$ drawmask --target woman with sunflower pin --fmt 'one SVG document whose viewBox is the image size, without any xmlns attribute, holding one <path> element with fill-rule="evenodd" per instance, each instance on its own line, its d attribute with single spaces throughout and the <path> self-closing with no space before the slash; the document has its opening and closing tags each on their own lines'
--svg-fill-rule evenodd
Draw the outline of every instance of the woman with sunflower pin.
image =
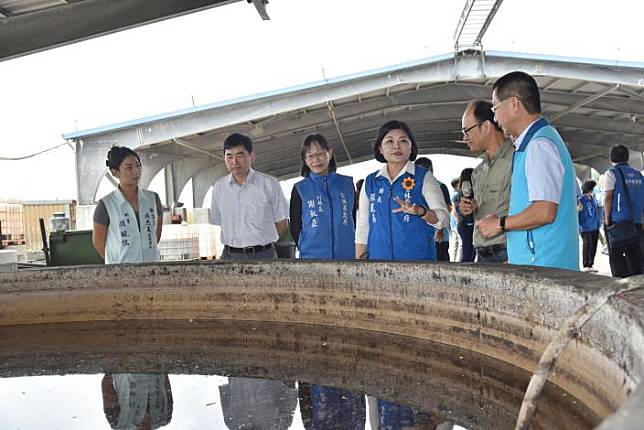
<svg viewBox="0 0 644 430">
<path fill-rule="evenodd" d="M 429 226 L 439 229 L 448 225 L 448 212 L 438 183 L 430 171 L 413 163 L 418 153 L 418 147 L 409 126 L 401 121 L 392 120 L 384 124 L 379 130 L 373 149 L 375 159 L 387 164 L 367 177 L 359 198 L 356 232 L 356 258 L 362 259 L 405 260 L 435 260 L 434 229 Z"/>
<path fill-rule="evenodd" d="M 337 166 L 333 151 L 326 138 L 320 134 L 311 134 L 305 137 L 301 147 L 301 175 L 305 178 L 293 186 L 290 202 L 290 228 L 291 234 L 297 245 L 302 259 L 354 259 L 354 236 L 355 228 L 353 214 L 355 191 L 352 177 L 336 174 Z"/>
</svg>

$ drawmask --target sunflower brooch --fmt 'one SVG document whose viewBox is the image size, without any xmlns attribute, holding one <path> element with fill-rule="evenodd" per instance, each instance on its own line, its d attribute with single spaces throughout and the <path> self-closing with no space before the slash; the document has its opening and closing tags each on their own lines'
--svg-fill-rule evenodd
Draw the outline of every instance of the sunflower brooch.
<svg viewBox="0 0 644 430">
<path fill-rule="evenodd" d="M 406 177 L 402 182 L 402 186 L 404 190 L 409 191 L 413 189 L 415 185 L 415 179 L 410 177 Z"/>
</svg>

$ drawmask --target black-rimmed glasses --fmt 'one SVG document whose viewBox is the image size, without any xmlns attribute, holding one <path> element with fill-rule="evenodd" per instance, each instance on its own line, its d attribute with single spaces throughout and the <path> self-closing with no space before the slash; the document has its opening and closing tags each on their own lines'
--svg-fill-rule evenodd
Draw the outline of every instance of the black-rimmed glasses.
<svg viewBox="0 0 644 430">
<path fill-rule="evenodd" d="M 463 134 L 463 135 L 468 136 L 468 132 L 472 130 L 474 128 L 481 125 L 483 123 L 479 122 L 467 128 L 462 128 L 461 130 Z"/>
</svg>

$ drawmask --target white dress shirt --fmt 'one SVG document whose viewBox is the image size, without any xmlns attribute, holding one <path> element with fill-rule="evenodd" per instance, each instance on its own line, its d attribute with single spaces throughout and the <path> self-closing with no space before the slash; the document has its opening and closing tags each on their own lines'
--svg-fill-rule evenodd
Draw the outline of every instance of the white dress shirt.
<svg viewBox="0 0 644 430">
<path fill-rule="evenodd" d="M 278 234 L 274 223 L 287 219 L 289 212 L 289 207 L 278 181 L 270 176 L 250 169 L 245 182 L 240 186 L 230 174 L 221 178 L 214 183 L 212 194 L 210 220 L 212 224 L 221 226 L 221 240 L 224 245 L 238 248 L 268 244 L 278 240 Z"/>
<path fill-rule="evenodd" d="M 528 197 L 531 202 L 538 201 L 547 201 L 559 204 L 563 185 L 564 169 L 557 146 L 550 139 L 543 137 L 538 137 L 529 144 L 526 151 L 525 162 L 525 174 L 527 179 Z M 527 127 L 523 131 L 519 137 L 514 142 L 516 148 L 519 148 L 527 132 L 537 119 Z"/>
</svg>

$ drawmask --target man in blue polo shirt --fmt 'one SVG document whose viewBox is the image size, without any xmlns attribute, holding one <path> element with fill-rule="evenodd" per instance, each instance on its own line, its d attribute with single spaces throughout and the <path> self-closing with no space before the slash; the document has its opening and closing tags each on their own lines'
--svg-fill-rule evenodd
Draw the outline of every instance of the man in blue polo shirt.
<svg viewBox="0 0 644 430">
<path fill-rule="evenodd" d="M 513 162 L 509 215 L 500 217 L 488 216 L 478 221 L 477 226 L 484 237 L 493 237 L 506 231 L 508 263 L 579 270 L 579 245 L 575 171 L 569 152 L 561 137 L 541 114 L 540 94 L 536 81 L 528 74 L 521 72 L 511 72 L 498 79 L 493 86 L 492 102 L 495 119 L 506 135 L 512 138 L 516 147 Z"/>
</svg>

